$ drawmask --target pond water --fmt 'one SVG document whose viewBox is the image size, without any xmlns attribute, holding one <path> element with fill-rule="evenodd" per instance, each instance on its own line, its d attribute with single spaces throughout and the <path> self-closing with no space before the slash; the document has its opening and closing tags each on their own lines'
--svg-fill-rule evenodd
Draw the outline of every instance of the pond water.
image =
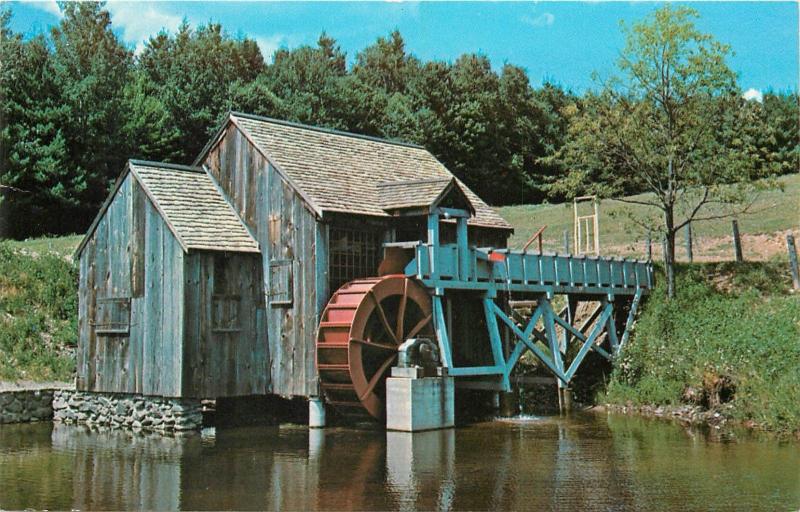
<svg viewBox="0 0 800 512">
<path fill-rule="evenodd" d="M 800 444 L 740 435 L 734 440 L 723 440 L 667 422 L 615 415 L 589 414 L 566 417 L 525 418 L 476 424 L 452 430 L 414 434 L 388 433 L 376 429 L 338 428 L 311 431 L 301 426 L 261 427 L 212 431 L 175 438 L 118 431 L 93 431 L 83 427 L 46 424 L 0 426 L 0 509 L 258 509 L 499 510 L 797 510 L 800 506 Z"/>
</svg>

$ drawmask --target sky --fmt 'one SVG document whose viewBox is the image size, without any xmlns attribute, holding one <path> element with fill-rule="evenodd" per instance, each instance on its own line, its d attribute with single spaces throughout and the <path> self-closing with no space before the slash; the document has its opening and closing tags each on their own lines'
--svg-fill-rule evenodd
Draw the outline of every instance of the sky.
<svg viewBox="0 0 800 512">
<path fill-rule="evenodd" d="M 407 51 L 424 60 L 454 60 L 463 53 L 475 52 L 488 56 L 496 69 L 507 63 L 524 67 L 534 87 L 548 80 L 580 93 L 597 85 L 591 74 L 596 71 L 601 77 L 611 75 L 624 42 L 619 23 L 637 21 L 662 4 L 655 2 L 441 2 L 404 2 L 391 0 L 379 2 L 110 2 L 106 5 L 112 16 L 113 29 L 131 49 L 141 49 L 146 39 L 164 29 L 173 33 L 184 18 L 193 26 L 211 21 L 218 22 L 231 34 L 256 39 L 268 62 L 276 49 L 314 44 L 323 30 L 336 39 L 351 61 L 358 51 L 398 28 L 405 39 Z M 799 52 L 800 4 L 795 2 L 685 2 L 700 12 L 697 26 L 720 41 L 731 45 L 735 54 L 727 63 L 739 76 L 739 84 L 748 97 L 757 98 L 767 89 L 797 91 L 800 79 Z M 61 19 L 55 0 L 25 2 L 3 2 L 12 9 L 11 30 L 31 35 L 46 31 Z"/>
</svg>

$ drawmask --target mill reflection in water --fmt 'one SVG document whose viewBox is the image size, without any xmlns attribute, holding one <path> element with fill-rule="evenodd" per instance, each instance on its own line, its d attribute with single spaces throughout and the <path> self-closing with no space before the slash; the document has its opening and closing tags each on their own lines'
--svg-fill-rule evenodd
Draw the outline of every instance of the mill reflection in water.
<svg viewBox="0 0 800 512">
<path fill-rule="evenodd" d="M 459 429 L 412 434 L 365 429 L 308 430 L 302 427 L 240 428 L 174 438 L 117 431 L 94 431 L 81 427 L 43 424 L 0 427 L 0 508 L 198 510 L 202 509 L 361 510 L 503 509 L 508 510 L 639 510 L 669 509 L 692 510 L 754 510 L 797 509 L 800 504 L 800 451 L 797 444 L 747 438 L 731 442 L 711 441 L 706 435 L 661 422 L 624 417 L 589 415 L 477 424 Z"/>
</svg>

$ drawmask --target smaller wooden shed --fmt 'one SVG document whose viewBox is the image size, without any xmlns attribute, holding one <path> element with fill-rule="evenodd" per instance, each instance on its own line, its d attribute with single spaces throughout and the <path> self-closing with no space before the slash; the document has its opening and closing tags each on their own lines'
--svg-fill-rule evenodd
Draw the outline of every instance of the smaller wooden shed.
<svg viewBox="0 0 800 512">
<path fill-rule="evenodd" d="M 79 390 L 179 397 L 208 397 L 267 393 L 268 362 L 261 254 L 257 242 L 209 175 L 202 168 L 130 160 L 75 254 L 80 261 L 79 312 L 80 341 L 78 349 L 77 386 Z"/>
</svg>

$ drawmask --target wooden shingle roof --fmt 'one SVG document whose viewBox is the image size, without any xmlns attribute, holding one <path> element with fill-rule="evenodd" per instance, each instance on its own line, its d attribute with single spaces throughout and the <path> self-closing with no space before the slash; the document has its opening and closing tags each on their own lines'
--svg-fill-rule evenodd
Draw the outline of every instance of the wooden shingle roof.
<svg viewBox="0 0 800 512">
<path fill-rule="evenodd" d="M 432 154 L 423 147 L 307 126 L 238 113 L 231 113 L 230 118 L 280 172 L 286 176 L 319 214 L 326 211 L 378 216 L 387 216 L 380 199 L 379 183 L 388 181 L 449 180 L 455 177 Z M 461 182 L 456 180 L 475 209 L 476 215 L 469 220 L 469 224 L 512 230 L 509 224 Z"/>
<path fill-rule="evenodd" d="M 129 167 L 132 172 L 185 249 L 213 250 L 237 252 L 259 252 L 258 245 L 232 207 L 223 196 L 210 175 L 198 168 L 161 164 L 152 162 L 130 161 Z"/>
<path fill-rule="evenodd" d="M 467 209 L 474 213 L 475 209 L 462 189 L 457 183 L 455 178 L 432 178 L 421 180 L 397 181 L 382 182 L 377 184 L 381 208 L 390 213 L 411 209 L 415 210 L 420 209 L 427 211 L 434 206 L 440 206 L 440 202 L 452 193 L 457 193 Z"/>
<path fill-rule="evenodd" d="M 385 210 L 393 210 L 422 207 L 426 207 L 434 203 L 442 195 L 453 179 L 443 178 L 430 178 L 432 179 L 381 182 L 377 184 L 379 196 L 380 207 Z"/>
</svg>

